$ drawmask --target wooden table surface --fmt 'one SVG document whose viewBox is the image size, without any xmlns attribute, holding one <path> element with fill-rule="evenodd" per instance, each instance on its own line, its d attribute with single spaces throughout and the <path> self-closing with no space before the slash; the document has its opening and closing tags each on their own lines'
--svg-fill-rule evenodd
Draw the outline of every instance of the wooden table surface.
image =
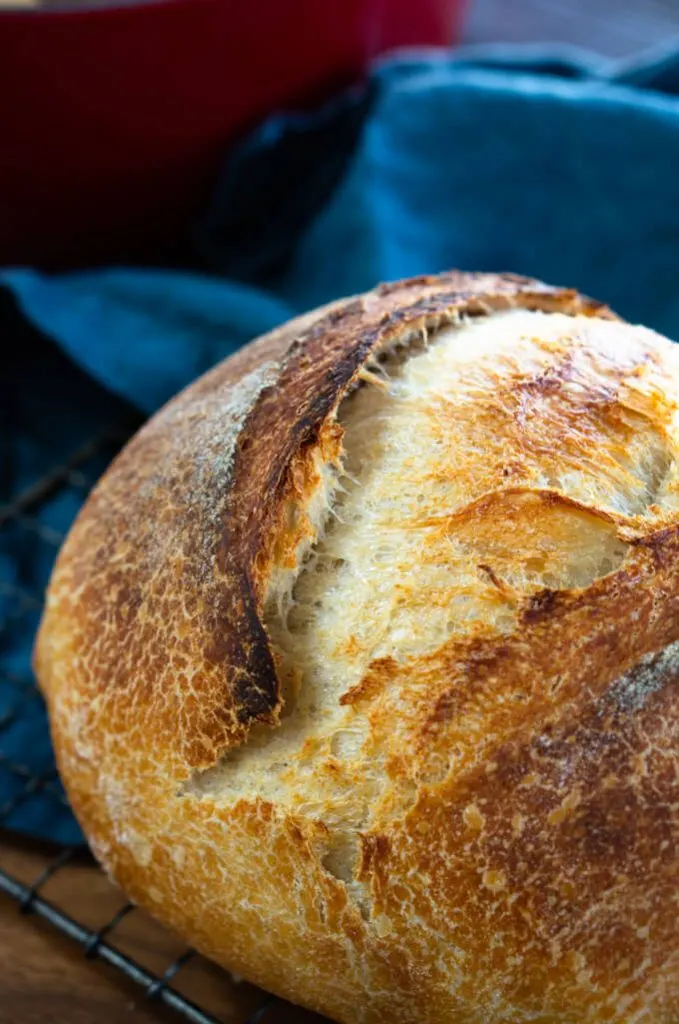
<svg viewBox="0 0 679 1024">
<path fill-rule="evenodd" d="M 13 899 L 0 893 L 0 1024 L 162 1024 L 176 1024 L 183 1019 L 171 1009 L 146 1001 L 139 988 L 106 964 L 85 959 L 82 947 L 33 914 L 22 915 Z M 88 927 L 97 930 L 126 903 L 123 896 L 86 855 L 60 869 L 40 891 L 42 896 Z M 200 957 L 194 957 L 177 975 L 172 986 L 225 1024 L 242 1024 L 263 1001 L 263 993 L 246 984 L 235 984 L 225 972 Z M 159 976 L 186 947 L 139 910 L 132 911 L 106 940 Z M 54 851 L 0 834 L 0 867 L 24 883 L 31 883 L 51 860 Z M 279 1004 L 263 1017 L 262 1024 L 325 1024 L 320 1017 Z"/>
</svg>

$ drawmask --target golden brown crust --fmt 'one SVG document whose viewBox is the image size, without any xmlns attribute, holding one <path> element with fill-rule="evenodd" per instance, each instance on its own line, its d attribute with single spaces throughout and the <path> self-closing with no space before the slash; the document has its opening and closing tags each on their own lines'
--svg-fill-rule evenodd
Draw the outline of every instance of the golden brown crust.
<svg viewBox="0 0 679 1024">
<path fill-rule="evenodd" d="M 102 616 L 114 617 L 107 634 L 114 649 L 124 638 L 125 660 L 105 652 L 106 686 L 115 688 L 122 701 L 131 677 L 151 679 L 158 690 L 169 661 L 175 690 L 186 666 L 190 664 L 195 702 L 187 728 L 178 734 L 177 721 L 186 715 L 185 693 L 179 708 L 169 699 L 155 729 L 173 745 L 181 738 L 184 756 L 192 767 L 210 765 L 225 747 L 242 738 L 251 720 L 270 720 L 278 699 L 273 656 L 262 624 L 263 578 L 256 561 L 276 529 L 293 459 L 318 442 L 321 428 L 370 354 L 397 333 L 462 312 L 478 313 L 512 304 L 568 311 L 600 312 L 602 307 L 567 290 L 552 289 L 519 278 L 452 274 L 382 287 L 366 296 L 342 304 L 299 333 L 285 329 L 234 356 L 171 402 L 139 432 L 95 491 L 59 558 L 57 581 L 68 575 L 87 589 L 80 604 L 92 633 L 86 646 L 100 645 Z M 135 707 L 155 700 L 149 684 L 135 694 Z M 240 379 L 243 393 L 224 413 L 225 398 Z M 137 611 L 143 605 L 148 628 L 142 628 Z"/>
<path fill-rule="evenodd" d="M 292 513 L 317 482 L 316 450 L 328 464 L 340 457 L 334 414 L 370 356 L 422 328 L 511 306 L 611 318 L 607 309 L 574 293 L 513 276 L 450 273 L 386 286 L 268 336 L 224 363 L 177 397 L 136 436 L 96 488 L 59 556 L 36 649 L 36 668 L 50 707 L 55 748 L 70 798 L 98 857 L 136 899 L 210 955 L 259 984 L 346 1021 L 403 1024 L 643 1021 L 670 1024 L 679 1017 L 678 657 L 671 646 L 679 639 L 679 532 L 672 521 L 656 527 L 625 520 L 627 554 L 622 566 L 580 590 L 548 590 L 516 598 L 497 568 L 480 561 L 478 568 L 503 601 L 515 601 L 521 626 L 510 635 L 457 639 L 413 662 L 379 658 L 339 702 L 369 715 L 373 748 L 386 751 L 387 788 L 372 823 L 362 832 L 357 877 L 363 898 L 328 868 L 329 829 L 322 820 L 261 799 L 220 802 L 190 794 L 181 786 L 245 739 L 255 722 L 276 726 L 282 705 L 275 658 L 263 608 L 272 566 L 289 566 L 309 523 Z M 621 518 L 548 491 L 528 493 L 534 523 L 566 504 L 572 521 L 594 517 L 603 529 L 624 534 Z M 467 506 L 455 522 L 478 543 L 498 496 L 490 494 Z M 502 515 L 521 521 L 525 490 L 507 480 Z M 390 736 L 399 722 L 399 750 Z"/>
</svg>

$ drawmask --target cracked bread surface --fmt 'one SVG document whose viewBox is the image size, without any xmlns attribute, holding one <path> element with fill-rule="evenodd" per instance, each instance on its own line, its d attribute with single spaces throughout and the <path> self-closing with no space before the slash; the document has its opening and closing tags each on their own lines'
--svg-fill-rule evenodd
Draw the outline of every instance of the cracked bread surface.
<svg viewBox="0 0 679 1024">
<path fill-rule="evenodd" d="M 592 300 L 519 277 L 453 273 L 386 286 L 274 332 L 212 371 L 163 409 L 124 450 L 95 490 L 59 556 L 36 649 L 36 667 L 48 701 L 59 765 L 75 809 L 97 857 L 132 896 L 203 951 L 245 978 L 348 1024 L 676 1021 L 679 1010 L 679 787 L 677 530 L 679 354 L 665 338 L 621 322 Z"/>
</svg>

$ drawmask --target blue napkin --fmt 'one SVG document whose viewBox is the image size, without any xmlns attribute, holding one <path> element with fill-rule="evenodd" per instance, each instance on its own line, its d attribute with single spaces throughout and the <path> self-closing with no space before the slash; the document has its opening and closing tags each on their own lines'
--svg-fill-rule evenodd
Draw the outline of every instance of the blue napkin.
<svg viewBox="0 0 679 1024">
<path fill-rule="evenodd" d="M 137 415 L 151 413 L 180 387 L 251 338 L 303 310 L 385 280 L 458 266 L 478 270 L 511 270 L 578 287 L 608 302 L 623 315 L 679 338 L 679 54 L 658 53 L 643 64 L 611 63 L 565 51 L 489 48 L 456 54 L 422 53 L 393 59 L 376 66 L 367 84 L 314 113 L 272 118 L 226 159 L 221 184 L 196 228 L 193 273 L 114 268 L 48 277 L 22 267 L 0 271 L 5 300 L 0 326 L 11 342 L 10 372 L 4 376 L 3 501 L 22 492 L 50 465 L 68 457 L 86 438 L 131 428 Z M 68 526 L 84 493 L 68 477 L 43 501 L 24 502 L 29 522 L 0 527 L 0 657 L 0 756 L 49 777 L 51 763 L 43 712 L 29 701 L 3 729 L 3 720 L 29 676 L 30 639 L 57 538 Z M 0 818 L 9 800 L 11 826 L 47 838 L 75 842 L 79 835 L 66 807 L 43 788 L 27 797 L 13 774 L 0 771 Z M 86 467 L 94 477 L 107 457 L 100 452 Z"/>
</svg>

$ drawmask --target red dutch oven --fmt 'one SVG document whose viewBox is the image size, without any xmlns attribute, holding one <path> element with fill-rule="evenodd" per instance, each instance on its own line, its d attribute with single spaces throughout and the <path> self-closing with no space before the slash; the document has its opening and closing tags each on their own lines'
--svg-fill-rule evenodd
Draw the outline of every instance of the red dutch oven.
<svg viewBox="0 0 679 1024">
<path fill-rule="evenodd" d="M 462 0 L 150 0 L 121 6 L 9 9 L 0 10 L 0 264 L 30 263 L 50 268 L 119 261 L 173 261 L 180 254 L 189 223 L 205 202 L 227 143 L 266 113 L 291 104 L 313 100 L 357 76 L 376 55 L 405 45 L 447 45 L 455 36 Z"/>
</svg>

